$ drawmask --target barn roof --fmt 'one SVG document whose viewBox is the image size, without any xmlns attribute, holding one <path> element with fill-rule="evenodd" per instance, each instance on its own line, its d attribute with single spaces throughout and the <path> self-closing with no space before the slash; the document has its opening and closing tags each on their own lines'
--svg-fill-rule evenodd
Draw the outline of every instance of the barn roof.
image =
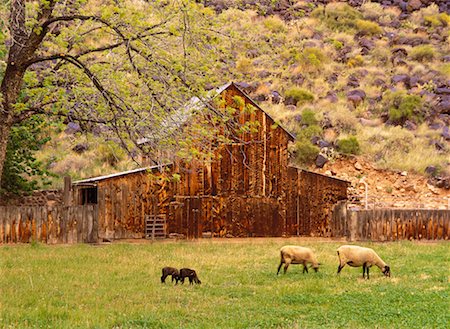
<svg viewBox="0 0 450 329">
<path fill-rule="evenodd" d="M 72 185 L 80 185 L 96 183 L 99 181 L 117 177 L 124 176 L 130 174 L 139 173 L 149 171 L 159 170 L 163 168 L 171 165 L 171 163 L 166 163 L 168 164 L 163 164 L 154 166 L 144 167 L 126 171 L 116 173 L 108 175 L 94 177 L 86 179 L 76 181 L 72 182 Z"/>
<path fill-rule="evenodd" d="M 163 121 L 161 125 L 163 134 L 166 134 L 172 130 L 180 129 L 195 113 L 195 111 L 208 106 L 208 102 L 214 99 L 224 92 L 224 91 L 233 86 L 235 88 L 247 98 L 252 104 L 255 107 L 266 115 L 275 122 L 277 121 L 263 109 L 246 93 L 234 82 L 230 82 L 209 92 L 205 100 L 198 97 L 192 97 L 186 105 L 180 108 Z M 163 138 L 160 136 L 153 137 L 145 137 L 138 140 L 138 144 L 144 144 L 156 138 Z M 277 125 L 293 140 L 295 140 L 295 136 L 280 124 Z"/>
</svg>

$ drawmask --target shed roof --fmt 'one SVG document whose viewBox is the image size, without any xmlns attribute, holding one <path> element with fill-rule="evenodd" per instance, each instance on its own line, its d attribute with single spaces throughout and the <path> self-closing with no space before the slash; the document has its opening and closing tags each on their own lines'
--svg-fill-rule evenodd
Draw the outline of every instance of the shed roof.
<svg viewBox="0 0 450 329">
<path fill-rule="evenodd" d="M 171 163 L 167 163 L 167 164 L 145 167 L 135 169 L 116 173 L 108 175 L 94 177 L 86 179 L 76 181 L 72 182 L 72 185 L 80 185 L 96 183 L 99 181 L 117 177 L 124 176 L 130 174 L 138 173 L 142 172 L 158 170 L 171 165 Z"/>
<path fill-rule="evenodd" d="M 311 174 L 324 177 L 338 181 L 343 182 L 349 185 L 351 182 L 346 180 L 331 176 L 330 176 L 323 174 L 315 172 L 308 170 L 306 170 L 294 165 L 289 165 L 289 167 L 291 167 L 309 174 Z"/>
</svg>

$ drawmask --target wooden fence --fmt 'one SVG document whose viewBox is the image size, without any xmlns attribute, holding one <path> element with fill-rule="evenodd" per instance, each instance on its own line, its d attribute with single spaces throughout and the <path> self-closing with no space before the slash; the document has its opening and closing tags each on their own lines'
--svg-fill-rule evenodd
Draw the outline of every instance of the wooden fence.
<svg viewBox="0 0 450 329">
<path fill-rule="evenodd" d="M 347 237 L 350 241 L 359 240 L 385 241 L 408 240 L 448 240 L 450 236 L 450 210 L 410 209 L 392 209 L 390 208 L 352 211 L 347 209 L 341 204 L 336 207 L 333 216 L 331 226 L 331 237 Z"/>
<path fill-rule="evenodd" d="M 45 206 L 21 207 L 17 206 L 10 206 L 0 207 L 0 243 L 15 243 L 19 242 L 26 243 L 34 241 L 51 244 L 62 243 L 78 243 L 82 242 L 93 243 L 98 241 L 98 209 L 97 205 L 84 205 L 82 206 L 57 206 L 53 207 Z"/>
</svg>

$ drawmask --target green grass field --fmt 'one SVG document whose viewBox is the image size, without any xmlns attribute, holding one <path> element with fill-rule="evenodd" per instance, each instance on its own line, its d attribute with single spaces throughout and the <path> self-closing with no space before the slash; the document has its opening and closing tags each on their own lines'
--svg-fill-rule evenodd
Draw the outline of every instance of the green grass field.
<svg viewBox="0 0 450 329">
<path fill-rule="evenodd" d="M 207 240 L 195 242 L 163 242 L 139 244 L 130 243 L 94 246 L 88 245 L 16 245 L 0 246 L 0 324 L 2 328 L 316 328 L 450 328 L 449 280 L 450 258 L 449 242 L 429 243 L 360 243 L 365 246 L 373 247 L 392 268 L 392 278 L 384 278 L 377 267 L 371 268 L 371 280 L 362 280 L 362 268 L 344 267 L 340 276 L 336 275 L 337 263 L 336 248 L 343 243 L 310 239 L 279 239 Z M 291 265 L 286 275 L 276 275 L 279 258 L 279 248 L 286 244 L 296 244 L 312 247 L 323 265 L 319 273 L 302 274 L 302 265 Z M 191 286 L 187 284 L 174 286 L 170 283 L 160 284 L 161 268 L 168 265 L 195 268 L 203 284 Z"/>
</svg>

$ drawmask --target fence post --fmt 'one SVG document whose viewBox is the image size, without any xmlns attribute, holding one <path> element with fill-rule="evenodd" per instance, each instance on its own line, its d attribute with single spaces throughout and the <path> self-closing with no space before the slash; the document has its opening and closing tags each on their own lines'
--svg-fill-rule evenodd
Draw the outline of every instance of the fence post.
<svg viewBox="0 0 450 329">
<path fill-rule="evenodd" d="M 348 238 L 350 242 L 354 241 L 356 240 L 357 224 L 357 211 L 353 210 L 352 210 L 346 214 L 349 214 L 349 223 L 348 227 L 349 231 Z"/>
<path fill-rule="evenodd" d="M 71 204 L 71 194 L 70 196 L 71 188 L 71 177 L 69 176 L 65 176 L 64 179 L 64 185 L 63 198 L 63 202 L 64 206 L 70 206 Z"/>
</svg>

